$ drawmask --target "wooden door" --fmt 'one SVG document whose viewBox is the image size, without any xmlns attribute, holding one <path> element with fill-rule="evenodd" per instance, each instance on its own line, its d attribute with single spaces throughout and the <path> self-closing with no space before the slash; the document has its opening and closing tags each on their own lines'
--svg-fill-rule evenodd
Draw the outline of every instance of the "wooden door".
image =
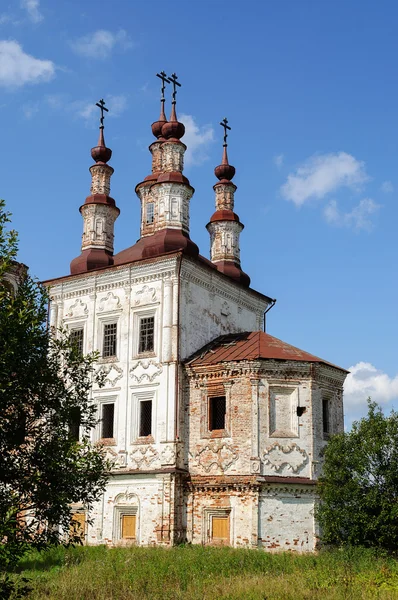
<svg viewBox="0 0 398 600">
<path fill-rule="evenodd" d="M 212 542 L 224 544 L 229 544 L 229 516 L 222 516 L 218 517 L 212 516 Z"/>
<path fill-rule="evenodd" d="M 73 535 L 77 535 L 84 539 L 85 535 L 86 521 L 86 517 L 85 513 L 76 513 L 72 515 L 72 520 L 75 522 L 71 524 L 70 530 L 70 534 Z"/>
<path fill-rule="evenodd" d="M 122 515 L 121 520 L 121 537 L 124 539 L 136 539 L 136 515 Z"/>
</svg>

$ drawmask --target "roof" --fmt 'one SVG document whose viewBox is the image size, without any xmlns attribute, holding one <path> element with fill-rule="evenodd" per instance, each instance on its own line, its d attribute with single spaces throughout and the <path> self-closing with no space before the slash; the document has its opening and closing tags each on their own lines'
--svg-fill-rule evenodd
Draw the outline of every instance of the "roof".
<svg viewBox="0 0 398 600">
<path fill-rule="evenodd" d="M 262 359 L 267 359 L 322 363 L 347 372 L 346 370 L 289 344 L 262 331 L 257 331 L 253 332 L 243 332 L 224 335 L 217 338 L 205 346 L 189 358 L 186 363 L 192 366 L 200 366 L 213 365 L 222 362 Z"/>
</svg>

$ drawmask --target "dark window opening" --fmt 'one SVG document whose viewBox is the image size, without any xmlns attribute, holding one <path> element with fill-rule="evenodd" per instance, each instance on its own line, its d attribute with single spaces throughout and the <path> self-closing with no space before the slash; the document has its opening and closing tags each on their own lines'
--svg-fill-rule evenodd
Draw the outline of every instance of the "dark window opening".
<svg viewBox="0 0 398 600">
<path fill-rule="evenodd" d="M 226 399 L 224 395 L 219 397 L 215 397 L 209 398 L 209 431 L 220 430 L 225 429 L 226 403 Z"/>
<path fill-rule="evenodd" d="M 74 407 L 71 411 L 71 415 L 69 427 L 69 435 L 72 440 L 78 442 L 79 440 L 80 432 L 81 416 L 81 412 L 78 407 Z"/>
<path fill-rule="evenodd" d="M 102 410 L 101 438 L 114 438 L 114 403 L 110 404 L 103 404 Z"/>
<path fill-rule="evenodd" d="M 116 322 L 111 324 L 105 324 L 104 327 L 103 350 L 103 357 L 111 357 L 116 356 L 117 327 Z"/>
<path fill-rule="evenodd" d="M 152 431 L 152 400 L 146 401 L 140 401 L 140 421 L 139 436 L 143 437 L 151 435 Z"/>
<path fill-rule="evenodd" d="M 148 224 L 152 224 L 154 221 L 154 203 L 151 202 L 146 205 L 146 223 Z"/>
<path fill-rule="evenodd" d="M 323 429 L 323 433 L 327 434 L 330 433 L 330 413 L 329 400 L 327 399 L 323 399 L 322 402 L 322 411 Z"/>
<path fill-rule="evenodd" d="M 150 317 L 144 317 L 140 319 L 139 345 L 139 353 L 150 352 L 154 350 L 154 316 Z"/>
<path fill-rule="evenodd" d="M 297 406 L 297 416 L 300 417 L 306 412 L 306 408 L 304 407 Z"/>
<path fill-rule="evenodd" d="M 83 328 L 80 328 L 76 329 L 72 329 L 70 333 L 70 341 L 72 345 L 72 346 L 77 353 L 81 355 L 83 354 L 83 348 L 84 330 Z"/>
</svg>

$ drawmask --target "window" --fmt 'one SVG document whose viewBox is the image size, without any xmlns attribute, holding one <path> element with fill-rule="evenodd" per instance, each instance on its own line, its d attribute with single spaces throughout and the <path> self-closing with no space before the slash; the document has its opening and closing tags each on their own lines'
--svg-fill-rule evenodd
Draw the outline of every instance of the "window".
<svg viewBox="0 0 398 600">
<path fill-rule="evenodd" d="M 148 436 L 152 434 L 152 401 L 150 400 L 140 401 L 140 411 L 139 432 L 139 436 L 144 437 Z"/>
<path fill-rule="evenodd" d="M 102 405 L 101 432 L 101 438 L 114 438 L 114 403 L 110 403 Z"/>
<path fill-rule="evenodd" d="M 152 352 L 154 349 L 154 315 L 149 317 L 143 317 L 140 319 L 139 334 L 139 353 Z"/>
<path fill-rule="evenodd" d="M 122 514 L 121 517 L 120 531 L 122 539 L 126 539 L 135 540 L 136 538 L 136 514 Z"/>
<path fill-rule="evenodd" d="M 221 430 L 225 429 L 226 403 L 226 396 L 210 397 L 209 400 L 209 430 L 212 431 L 217 430 Z"/>
<path fill-rule="evenodd" d="M 78 442 L 79 440 L 79 434 L 81 419 L 81 413 L 79 408 L 78 407 L 74 407 L 71 411 L 71 417 L 69 427 L 69 435 L 72 440 Z"/>
<path fill-rule="evenodd" d="M 154 221 L 154 203 L 152 202 L 146 204 L 146 224 L 152 224 Z"/>
<path fill-rule="evenodd" d="M 104 325 L 103 344 L 103 357 L 111 357 L 116 356 L 117 329 L 117 323 L 113 323 Z"/>
<path fill-rule="evenodd" d="M 82 328 L 75 328 L 77 329 L 72 329 L 70 333 L 70 341 L 77 353 L 81 355 L 83 354 L 83 349 L 84 329 Z"/>
<path fill-rule="evenodd" d="M 329 399 L 325 398 L 322 401 L 322 411 L 323 433 L 325 434 L 329 434 L 330 432 L 330 410 Z"/>
</svg>

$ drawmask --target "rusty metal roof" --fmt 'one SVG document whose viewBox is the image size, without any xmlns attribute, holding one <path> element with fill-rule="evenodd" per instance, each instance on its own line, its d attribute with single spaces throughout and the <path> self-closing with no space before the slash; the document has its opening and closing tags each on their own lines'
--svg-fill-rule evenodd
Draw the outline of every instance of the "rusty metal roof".
<svg viewBox="0 0 398 600">
<path fill-rule="evenodd" d="M 284 342 L 281 340 L 261 331 L 254 332 L 244 332 L 224 335 L 217 338 L 205 346 L 189 358 L 186 363 L 193 366 L 201 366 L 212 365 L 222 362 L 263 359 L 286 360 L 292 361 L 313 362 L 322 363 L 346 371 L 346 370 Z"/>
</svg>

